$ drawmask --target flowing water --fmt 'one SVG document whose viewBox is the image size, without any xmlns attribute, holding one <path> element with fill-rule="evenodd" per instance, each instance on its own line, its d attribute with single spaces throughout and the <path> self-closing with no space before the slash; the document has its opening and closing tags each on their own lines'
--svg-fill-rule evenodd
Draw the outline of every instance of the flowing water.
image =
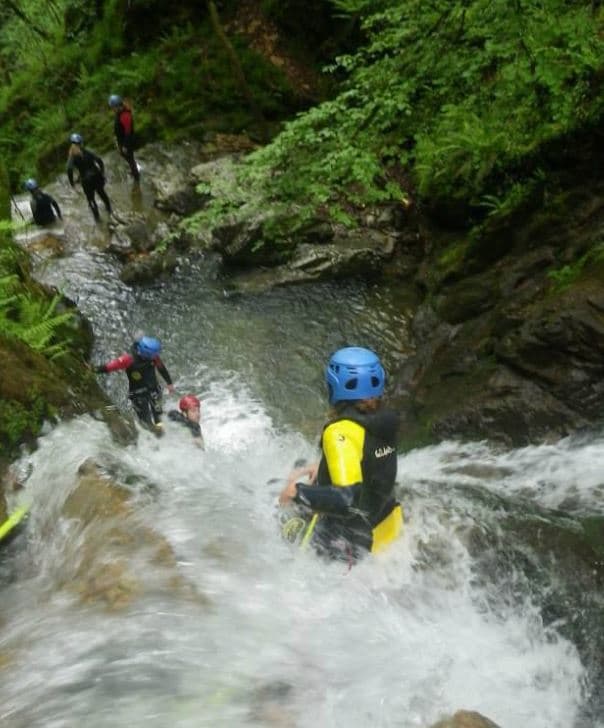
<svg viewBox="0 0 604 728">
<path fill-rule="evenodd" d="M 403 726 L 423 728 L 460 708 L 480 711 L 504 728 L 602 728 L 602 589 L 574 554 L 582 549 L 581 529 L 603 517 L 604 439 L 598 437 L 512 451 L 497 451 L 484 444 L 447 442 L 399 457 L 399 493 L 407 515 L 404 536 L 381 556 L 368 558 L 351 569 L 340 563 L 327 563 L 282 541 L 276 518 L 276 497 L 295 458 L 313 459 L 325 407 L 322 367 L 328 353 L 347 343 L 361 343 L 382 352 L 387 368 L 394 371 L 407 354 L 411 302 L 394 290 L 356 283 L 310 285 L 253 296 L 226 296 L 216 265 L 206 257 L 182 265 L 172 280 L 133 290 L 118 281 L 113 263 L 93 247 L 38 266 L 39 277 L 60 286 L 92 321 L 96 336 L 96 363 L 127 350 L 135 330 L 161 337 L 164 357 L 180 395 L 191 391 L 201 396 L 205 453 L 194 448 L 188 433 L 168 424 L 161 441 L 141 430 L 135 445 L 117 446 L 104 424 L 88 416 L 60 425 L 39 439 L 39 448 L 17 464 L 31 473 L 21 497 L 34 500 L 27 529 L 4 556 L 0 637 L 0 724 L 9 728 L 257 726 L 351 728 Z M 176 555 L 178 574 L 198 598 L 192 598 L 158 580 L 125 608 L 113 611 L 94 601 L 84 603 L 70 583 L 81 557 L 83 532 L 61 510 L 75 484 L 77 467 L 91 457 L 130 489 L 138 519 L 166 538 Z M 111 399 L 127 411 L 125 374 L 117 373 L 101 379 Z M 141 578 L 152 579 L 153 563 L 140 560 Z M 167 396 L 166 409 L 174 408 L 178 398 Z"/>
</svg>

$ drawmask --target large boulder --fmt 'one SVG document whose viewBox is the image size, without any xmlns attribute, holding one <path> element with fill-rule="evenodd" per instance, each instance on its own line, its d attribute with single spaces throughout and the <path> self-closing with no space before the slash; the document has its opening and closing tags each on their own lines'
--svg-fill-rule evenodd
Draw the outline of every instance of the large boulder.
<svg viewBox="0 0 604 728">
<path fill-rule="evenodd" d="M 62 515 L 70 520 L 73 538 L 68 540 L 63 557 L 62 586 L 78 595 L 83 602 L 98 604 L 112 611 L 126 608 L 143 595 L 152 592 L 178 593 L 205 605 L 209 601 L 181 578 L 171 546 L 163 536 L 145 524 L 130 504 L 131 491 L 108 478 L 96 463 L 88 459 L 79 467 L 76 485 L 63 506 Z"/>
</svg>

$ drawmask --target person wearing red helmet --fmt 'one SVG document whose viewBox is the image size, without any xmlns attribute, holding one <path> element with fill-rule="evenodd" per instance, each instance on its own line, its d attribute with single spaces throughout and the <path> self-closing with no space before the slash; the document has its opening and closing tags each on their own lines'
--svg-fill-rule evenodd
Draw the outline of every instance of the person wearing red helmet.
<svg viewBox="0 0 604 728">
<path fill-rule="evenodd" d="M 181 424 L 189 429 L 194 439 L 195 444 L 202 449 L 205 449 L 203 437 L 200 426 L 200 401 L 194 394 L 188 394 L 179 400 L 179 410 L 172 410 L 168 412 L 168 417 L 172 420 Z"/>
</svg>

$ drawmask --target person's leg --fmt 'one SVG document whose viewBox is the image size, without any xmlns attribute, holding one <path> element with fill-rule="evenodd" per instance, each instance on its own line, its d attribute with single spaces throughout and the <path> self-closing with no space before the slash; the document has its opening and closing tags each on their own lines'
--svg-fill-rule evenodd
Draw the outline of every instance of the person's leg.
<svg viewBox="0 0 604 728">
<path fill-rule="evenodd" d="M 152 428 L 154 424 L 154 419 L 152 415 L 152 408 L 149 393 L 139 393 L 130 395 L 129 397 L 136 415 L 143 425 Z"/>
<path fill-rule="evenodd" d="M 163 406 L 162 395 L 161 390 L 157 390 L 150 393 L 150 398 L 152 415 L 154 424 L 158 424 L 161 423 L 163 410 Z"/>
<path fill-rule="evenodd" d="M 123 148 L 122 155 L 128 163 L 130 170 L 131 174 L 135 181 L 139 181 L 140 175 L 137 164 L 134 157 L 134 152 L 132 147 L 126 144 Z"/>
<path fill-rule="evenodd" d="M 96 188 L 96 191 L 103 202 L 108 213 L 110 215 L 112 214 L 112 210 L 111 203 L 107 194 L 104 188 L 104 183 L 99 182 Z"/>
<path fill-rule="evenodd" d="M 100 215 L 96 201 L 94 195 L 94 184 L 82 181 L 82 187 L 84 192 L 89 206 L 93 214 L 96 221 L 100 220 Z"/>
</svg>

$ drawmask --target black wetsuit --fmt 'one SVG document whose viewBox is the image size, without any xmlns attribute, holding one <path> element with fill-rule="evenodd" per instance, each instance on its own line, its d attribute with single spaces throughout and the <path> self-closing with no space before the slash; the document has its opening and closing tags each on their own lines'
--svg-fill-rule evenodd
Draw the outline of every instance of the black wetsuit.
<svg viewBox="0 0 604 728">
<path fill-rule="evenodd" d="M 111 204 L 104 187 L 105 183 L 104 170 L 104 164 L 101 158 L 90 150 L 82 149 L 82 154 L 72 154 L 69 158 L 67 166 L 67 173 L 69 181 L 72 187 L 74 186 L 74 167 L 78 171 L 81 184 L 89 205 L 96 220 L 101 219 L 95 197 L 95 192 L 101 198 L 109 215 L 112 213 Z"/>
<path fill-rule="evenodd" d="M 57 217 L 62 219 L 61 211 L 58 204 L 54 198 L 48 194 L 38 189 L 33 192 L 30 202 L 30 206 L 34 221 L 39 225 L 46 225 L 54 222 Z"/>
<path fill-rule="evenodd" d="M 313 540 L 318 550 L 333 556 L 355 557 L 372 548 L 373 529 L 388 516 L 398 504 L 394 496 L 397 468 L 396 444 L 400 421 L 397 412 L 385 409 L 369 414 L 360 412 L 351 405 L 340 412 L 337 418 L 326 425 L 321 440 L 322 453 L 316 486 L 298 483 L 294 501 L 321 514 L 316 526 Z"/>
<path fill-rule="evenodd" d="M 116 112 L 114 120 L 114 131 L 118 148 L 120 153 L 129 164 L 130 171 L 135 181 L 139 180 L 140 176 L 137 164 L 134 157 L 135 138 L 134 129 L 134 124 L 132 112 L 129 108 L 123 107 Z"/>
<path fill-rule="evenodd" d="M 192 421 L 189 419 L 178 410 L 170 410 L 168 413 L 168 417 L 172 420 L 180 424 L 189 429 L 193 437 L 197 439 L 203 440 L 200 424 Z"/>
</svg>

